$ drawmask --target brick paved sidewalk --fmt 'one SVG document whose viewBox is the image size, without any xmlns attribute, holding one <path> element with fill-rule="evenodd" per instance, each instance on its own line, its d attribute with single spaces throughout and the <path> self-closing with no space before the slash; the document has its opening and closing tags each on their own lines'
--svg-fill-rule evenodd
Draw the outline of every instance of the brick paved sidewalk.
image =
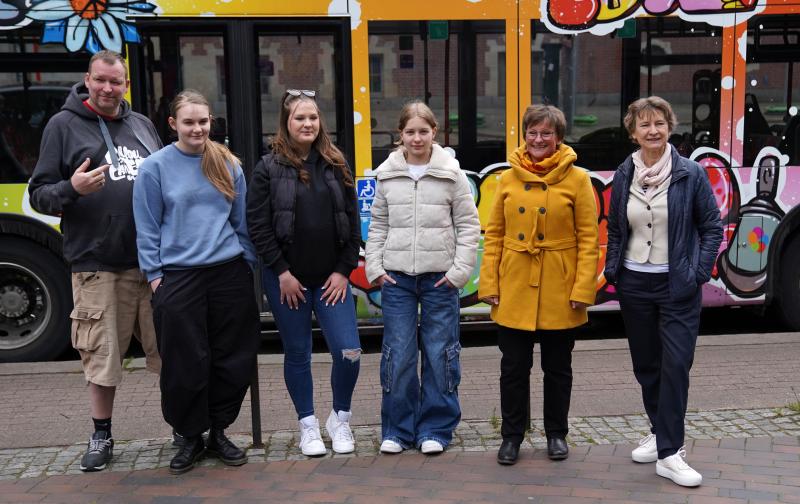
<svg viewBox="0 0 800 504">
<path fill-rule="evenodd" d="M 782 408 L 753 410 L 737 410 L 687 413 L 685 438 L 704 441 L 730 438 L 723 443 L 732 446 L 736 439 L 771 437 L 800 437 L 800 413 Z M 69 474 L 81 474 L 79 467 L 81 457 L 86 447 L 85 442 L 62 447 L 8 449 L 0 450 L 0 480 Z M 625 415 L 627 416 L 570 418 L 570 433 L 567 441 L 574 447 L 635 443 L 649 432 L 649 423 L 645 415 Z M 176 450 L 168 438 L 116 442 L 114 458 L 106 472 L 154 469 L 167 467 Z M 243 435 L 230 436 L 239 446 L 248 447 L 250 462 L 265 462 L 306 460 L 299 450 L 299 432 L 292 430 L 265 434 L 263 447 L 252 447 L 252 437 Z M 462 421 L 456 430 L 449 452 L 494 452 L 500 446 L 499 419 L 487 421 Z M 380 426 L 362 426 L 353 428 L 357 451 L 349 455 L 335 455 L 329 450 L 327 457 L 377 456 L 380 439 Z M 541 420 L 534 420 L 532 428 L 523 444 L 523 449 L 546 449 L 546 440 Z M 201 464 L 207 467 L 223 466 L 217 459 L 207 459 Z M 323 430 L 325 442 L 330 445 L 327 435 Z"/>
<path fill-rule="evenodd" d="M 509 467 L 496 464 L 493 450 L 478 453 L 455 449 L 438 456 L 426 457 L 412 450 L 402 455 L 343 457 L 262 463 L 252 462 L 236 469 L 217 465 L 200 467 L 182 476 L 171 476 L 165 468 L 146 470 L 28 478 L 0 482 L 0 502 L 37 502 L 60 503 L 84 502 L 180 504 L 184 503 L 313 502 L 378 503 L 405 502 L 445 503 L 468 502 L 561 503 L 585 504 L 611 502 L 714 504 L 756 502 L 800 503 L 800 437 L 778 437 L 691 441 L 687 443 L 688 461 L 705 476 L 703 485 L 693 489 L 679 487 L 655 475 L 654 464 L 635 464 L 630 459 L 631 444 L 574 446 L 567 461 L 557 462 L 548 461 L 544 450 L 525 448 L 517 465 Z"/>
</svg>

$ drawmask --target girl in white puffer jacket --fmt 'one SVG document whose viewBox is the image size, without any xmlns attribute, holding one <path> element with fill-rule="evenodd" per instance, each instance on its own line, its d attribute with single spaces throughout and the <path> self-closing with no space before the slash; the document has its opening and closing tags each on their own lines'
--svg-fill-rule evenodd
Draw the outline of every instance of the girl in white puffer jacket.
<svg viewBox="0 0 800 504">
<path fill-rule="evenodd" d="M 476 263 L 480 228 L 478 214 L 468 180 L 455 159 L 433 141 L 437 131 L 437 122 L 431 109 L 422 102 L 411 102 L 403 108 L 399 123 L 400 145 L 376 171 L 378 181 L 366 248 L 366 272 L 369 281 L 381 286 L 381 302 L 384 322 L 383 353 L 381 362 L 382 406 L 382 453 L 398 453 L 407 448 L 416 447 L 426 454 L 440 453 L 449 443 L 461 416 L 457 390 L 460 379 L 459 291 L 467 282 Z M 422 354 L 421 384 L 417 374 L 418 330 Z"/>
</svg>

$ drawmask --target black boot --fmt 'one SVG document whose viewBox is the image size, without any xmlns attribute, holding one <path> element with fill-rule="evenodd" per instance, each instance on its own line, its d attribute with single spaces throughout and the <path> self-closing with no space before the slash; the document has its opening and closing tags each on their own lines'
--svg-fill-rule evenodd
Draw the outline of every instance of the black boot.
<svg viewBox="0 0 800 504">
<path fill-rule="evenodd" d="M 503 441 L 498 451 L 497 458 L 497 462 L 502 465 L 514 465 L 517 461 L 519 452 L 520 444 L 509 440 L 503 440 Z"/>
<path fill-rule="evenodd" d="M 553 437 L 547 439 L 548 457 L 552 460 L 563 460 L 567 458 L 569 451 L 568 446 L 564 438 Z"/>
<path fill-rule="evenodd" d="M 224 434 L 224 430 L 212 428 L 209 434 L 206 446 L 206 450 L 208 454 L 219 458 L 224 464 L 232 466 L 239 466 L 247 463 L 248 459 L 244 451 L 233 444 Z"/>
<path fill-rule="evenodd" d="M 170 462 L 169 470 L 171 474 L 182 474 L 192 469 L 197 461 L 201 459 L 205 448 L 202 436 L 197 436 L 191 437 L 185 437 L 184 442 L 179 448 L 177 453 Z"/>
</svg>

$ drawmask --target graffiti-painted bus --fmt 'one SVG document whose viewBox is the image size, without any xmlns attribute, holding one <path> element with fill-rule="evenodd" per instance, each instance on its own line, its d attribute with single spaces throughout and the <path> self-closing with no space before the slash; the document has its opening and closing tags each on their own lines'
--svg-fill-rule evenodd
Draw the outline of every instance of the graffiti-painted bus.
<svg viewBox="0 0 800 504">
<path fill-rule="evenodd" d="M 711 282 L 703 288 L 707 306 L 776 304 L 789 326 L 800 329 L 800 49 L 800 0 L 403 0 L 33 0 L 0 0 L 0 360 L 50 359 L 68 345 L 70 291 L 56 218 L 36 214 L 27 200 L 26 184 L 37 158 L 42 127 L 59 108 L 70 85 L 83 78 L 89 54 L 102 48 L 124 51 L 129 62 L 132 84 L 129 97 L 135 109 L 151 117 L 165 142 L 172 140 L 166 119 L 168 102 L 183 87 L 197 88 L 210 98 L 216 118 L 212 137 L 228 143 L 250 169 L 268 147 L 268 138 L 275 132 L 279 99 L 286 88 L 315 89 L 330 130 L 355 169 L 364 236 L 375 186 L 370 171 L 385 159 L 397 139 L 396 120 L 401 104 L 412 98 L 426 99 L 441 120 L 438 142 L 451 148 L 470 178 L 484 224 L 500 170 L 507 168 L 506 157 L 520 142 L 520 115 L 530 103 L 547 102 L 561 107 L 569 121 L 566 142 L 577 150 L 579 164 L 592 173 L 603 249 L 612 170 L 634 149 L 621 124 L 626 106 L 640 96 L 658 94 L 672 102 L 680 121 L 670 140 L 681 153 L 705 165 L 726 226 Z M 360 319 L 380 321 L 380 291 L 367 284 L 362 265 L 351 276 Z M 464 318 L 485 317 L 488 309 L 476 299 L 477 271 L 460 295 Z M 597 267 L 597 309 L 615 308 L 615 292 L 603 279 L 603 253 Z"/>
</svg>

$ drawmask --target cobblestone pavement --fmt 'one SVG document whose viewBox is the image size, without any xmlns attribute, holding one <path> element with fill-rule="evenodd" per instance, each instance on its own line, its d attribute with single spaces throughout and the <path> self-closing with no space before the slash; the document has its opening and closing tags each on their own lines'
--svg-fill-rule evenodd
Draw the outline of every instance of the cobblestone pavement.
<svg viewBox="0 0 800 504">
<path fill-rule="evenodd" d="M 709 440 L 790 436 L 800 438 L 800 412 L 783 408 L 767 409 L 689 412 L 686 418 L 686 439 Z M 81 474 L 79 463 L 86 444 L 81 443 L 63 447 L 56 447 L 0 450 L 0 480 L 69 474 Z M 644 414 L 606 417 L 571 417 L 569 441 L 572 446 L 634 444 L 649 432 L 649 422 Z M 114 458 L 107 471 L 134 471 L 167 467 L 176 450 L 171 443 L 171 439 L 160 438 L 117 442 L 114 449 Z M 249 446 L 248 453 L 250 462 L 262 462 L 306 460 L 298 448 L 299 438 L 297 431 L 279 431 L 265 434 L 263 448 L 252 447 L 252 437 L 242 435 L 230 436 L 240 446 Z M 483 422 L 477 421 L 462 422 L 457 429 L 449 452 L 482 452 L 495 450 L 500 446 L 499 419 L 493 418 Z M 329 450 L 327 457 L 333 458 L 377 455 L 380 442 L 380 426 L 363 426 L 354 428 L 357 452 L 346 455 L 335 455 Z M 522 448 L 547 448 L 541 420 L 535 420 Z M 200 464 L 207 467 L 223 465 L 215 459 L 206 459 Z"/>
</svg>

